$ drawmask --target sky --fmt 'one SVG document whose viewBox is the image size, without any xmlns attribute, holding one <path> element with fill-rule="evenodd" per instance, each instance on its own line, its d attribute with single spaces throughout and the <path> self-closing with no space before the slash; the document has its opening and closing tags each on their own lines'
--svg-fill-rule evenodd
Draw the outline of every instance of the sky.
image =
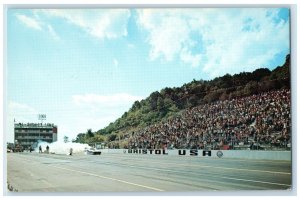
<svg viewBox="0 0 300 200">
<path fill-rule="evenodd" d="M 219 8 L 209 9 L 205 8 L 187 9 L 164 8 L 166 9 L 7 9 L 6 26 L 7 47 L 6 52 L 5 88 L 6 92 L 5 104 L 7 123 L 7 129 L 6 138 L 9 143 L 14 141 L 13 130 L 14 120 L 19 123 L 38 122 L 38 114 L 46 114 L 47 118 L 46 123 L 55 123 L 58 127 L 58 137 L 61 141 L 65 135 L 74 140 L 78 134 L 86 132 L 88 128 L 96 131 L 105 127 L 119 117 L 130 108 L 134 101 L 144 99 L 155 91 L 159 91 L 166 87 L 178 87 L 193 80 L 209 80 L 227 74 L 234 74 L 246 71 L 250 72 L 258 68 L 265 67 L 271 70 L 283 64 L 286 56 L 290 51 L 290 32 L 289 9 L 285 8 Z"/>
</svg>

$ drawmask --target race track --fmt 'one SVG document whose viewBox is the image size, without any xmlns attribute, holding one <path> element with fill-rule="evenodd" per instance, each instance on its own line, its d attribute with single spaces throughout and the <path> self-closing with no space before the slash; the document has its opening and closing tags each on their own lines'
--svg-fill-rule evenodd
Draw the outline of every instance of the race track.
<svg viewBox="0 0 300 200">
<path fill-rule="evenodd" d="M 291 162 L 285 161 L 248 160 L 217 158 L 195 157 L 166 156 L 162 155 L 111 154 L 95 155 L 87 155 L 79 154 L 71 156 L 64 155 L 29 153 L 7 153 L 7 180 L 10 185 L 19 192 L 91 192 L 103 193 L 104 192 L 180 192 L 225 191 L 274 190 L 287 190 L 291 188 Z"/>
</svg>

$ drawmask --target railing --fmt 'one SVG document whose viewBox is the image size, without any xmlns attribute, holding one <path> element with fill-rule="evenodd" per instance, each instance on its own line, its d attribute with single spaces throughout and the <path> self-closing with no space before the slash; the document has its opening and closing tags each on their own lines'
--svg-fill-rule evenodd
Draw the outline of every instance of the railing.
<svg viewBox="0 0 300 200">
<path fill-rule="evenodd" d="M 51 123 L 44 124 L 40 123 L 26 123 L 28 124 L 21 123 L 18 123 L 14 124 L 15 128 L 52 128 L 57 127 L 57 126 Z"/>
</svg>

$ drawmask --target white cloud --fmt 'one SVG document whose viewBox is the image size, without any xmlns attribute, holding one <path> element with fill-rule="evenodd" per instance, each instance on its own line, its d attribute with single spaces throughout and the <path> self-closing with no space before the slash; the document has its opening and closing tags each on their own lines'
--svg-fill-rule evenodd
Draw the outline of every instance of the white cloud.
<svg viewBox="0 0 300 200">
<path fill-rule="evenodd" d="M 50 24 L 48 24 L 41 19 L 39 15 L 35 12 L 33 13 L 33 17 L 29 17 L 24 15 L 18 14 L 16 15 L 17 19 L 23 23 L 25 25 L 30 28 L 41 31 L 45 31 L 49 32 L 50 35 L 56 40 L 60 40 L 60 38 L 54 29 Z"/>
<path fill-rule="evenodd" d="M 77 116 L 78 121 L 86 122 L 84 127 L 91 127 L 99 129 L 104 127 L 115 120 L 119 117 L 125 112 L 129 110 L 134 102 L 138 100 L 142 100 L 144 97 L 131 95 L 126 93 L 116 93 L 118 94 L 106 95 L 91 94 L 81 95 L 76 95 L 72 96 L 72 100 L 75 110 L 81 114 Z"/>
<path fill-rule="evenodd" d="M 18 20 L 28 27 L 31 28 L 38 30 L 42 30 L 41 24 L 34 18 L 29 17 L 24 15 L 18 14 L 16 16 Z"/>
<path fill-rule="evenodd" d="M 97 131 L 109 125 L 109 123 L 114 122 L 121 115 L 118 115 L 114 113 L 107 114 L 105 115 L 99 116 L 99 112 L 98 114 L 81 111 L 82 112 L 77 115 L 73 116 L 72 119 L 65 119 L 64 124 L 58 125 L 59 135 L 59 139 L 62 140 L 64 135 L 66 135 L 71 139 L 76 139 L 76 136 L 80 133 L 86 133 L 87 129 L 92 129 L 92 131 Z"/>
<path fill-rule="evenodd" d="M 113 63 L 115 67 L 118 67 L 119 63 L 117 59 L 113 59 Z"/>
<path fill-rule="evenodd" d="M 72 98 L 74 104 L 77 105 L 81 105 L 105 108 L 117 108 L 122 107 L 120 108 L 126 107 L 130 106 L 137 100 L 141 100 L 144 98 L 140 96 L 136 96 L 125 93 L 116 93 L 118 94 L 106 95 L 89 94 L 83 95 L 73 95 Z"/>
<path fill-rule="evenodd" d="M 147 9 L 143 10 L 139 10 L 139 23 L 143 28 L 149 32 L 149 36 L 147 40 L 151 47 L 149 58 L 153 60 L 161 57 L 169 61 L 173 60 L 175 56 L 180 55 L 182 50 L 185 46 L 185 44 L 188 44 L 189 28 L 188 26 L 178 13 L 175 11 L 173 16 L 171 12 L 163 12 L 163 10 L 150 10 Z"/>
<path fill-rule="evenodd" d="M 24 118 L 26 121 L 27 117 L 32 115 L 37 116 L 38 113 L 36 109 L 32 107 L 27 105 L 28 104 L 23 104 L 15 102 L 9 102 L 8 106 L 8 110 L 9 116 L 16 118 L 17 118 L 17 121 L 24 122 Z"/>
<path fill-rule="evenodd" d="M 127 46 L 129 49 L 132 49 L 136 47 L 134 44 L 129 43 Z"/>
<path fill-rule="evenodd" d="M 56 32 L 51 25 L 48 25 L 47 27 L 50 34 L 55 40 L 60 40 L 60 38 Z"/>
<path fill-rule="evenodd" d="M 212 77 L 218 76 L 227 73 L 236 73 L 242 71 L 251 71 L 256 68 L 266 66 L 274 58 L 276 54 L 289 50 L 289 23 L 282 21 L 275 22 L 274 20 L 278 18 L 278 9 L 263 9 L 256 8 L 252 9 L 144 9 L 138 11 L 138 25 L 149 34 L 147 40 L 150 46 L 149 58 L 153 60 L 159 58 L 168 61 L 173 61 L 177 59 L 193 67 L 202 67 L 202 70 Z"/>
<path fill-rule="evenodd" d="M 129 110 L 133 103 L 137 100 L 142 100 L 144 97 L 131 95 L 126 93 L 116 93 L 118 94 L 106 95 L 91 94 L 81 95 L 76 95 L 72 96 L 72 105 L 77 114 L 72 117 L 72 122 L 66 122 L 64 126 L 62 131 L 66 133 L 72 133 L 68 135 L 74 139 L 78 133 L 82 132 L 86 132 L 87 128 L 91 128 L 94 132 L 109 125 L 109 123 L 114 122 L 117 118 L 121 117 L 123 113 Z"/>
<path fill-rule="evenodd" d="M 8 103 L 7 111 L 8 113 L 7 117 L 6 132 L 6 140 L 10 142 L 13 142 L 14 140 L 14 122 L 18 123 L 20 122 L 21 123 L 36 122 L 38 118 L 37 117 L 39 112 L 34 108 L 30 106 L 29 105 L 11 101 L 11 102 Z"/>
<path fill-rule="evenodd" d="M 228 73 L 235 73 L 242 70 L 247 71 L 251 71 L 259 67 L 266 67 L 271 60 L 274 59 L 275 55 L 289 48 L 289 24 L 287 23 L 279 25 L 273 22 L 273 18 L 275 14 L 267 16 L 269 11 L 266 9 L 251 10 L 244 10 L 235 16 L 231 16 L 230 14 L 224 15 L 214 23 L 220 22 L 218 26 L 211 26 L 209 30 L 202 32 L 204 37 L 211 41 L 211 44 L 207 45 L 205 55 L 207 61 L 204 65 L 204 71 L 210 73 L 212 77 Z M 246 22 L 250 20 L 250 24 Z M 248 29 L 246 32 L 244 28 Z"/>
<path fill-rule="evenodd" d="M 97 38 L 103 39 L 105 38 L 112 39 L 128 35 L 127 34 L 127 22 L 130 16 L 130 11 L 127 9 L 87 9 L 83 10 L 77 9 L 47 9 L 43 10 L 38 10 L 35 12 L 41 12 L 49 16 L 58 17 L 64 19 L 70 23 L 75 25 L 79 27 L 91 35 Z"/>
<path fill-rule="evenodd" d="M 193 67 L 196 67 L 200 65 L 201 61 L 201 54 L 196 54 L 192 55 L 191 51 L 187 50 L 187 48 L 183 48 L 180 55 L 180 58 L 183 62 L 188 63 Z"/>
</svg>

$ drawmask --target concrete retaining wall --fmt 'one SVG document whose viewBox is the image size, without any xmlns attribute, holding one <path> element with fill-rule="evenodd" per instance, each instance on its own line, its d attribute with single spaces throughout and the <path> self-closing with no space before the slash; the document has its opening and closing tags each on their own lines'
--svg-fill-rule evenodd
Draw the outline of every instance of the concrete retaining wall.
<svg viewBox="0 0 300 200">
<path fill-rule="evenodd" d="M 104 149 L 101 151 L 105 154 L 121 154 L 144 155 L 167 156 L 192 156 L 218 158 L 222 159 L 229 158 L 250 159 L 255 160 L 259 159 L 260 160 L 280 160 L 291 161 L 291 151 L 267 151 L 245 150 L 214 150 L 210 151 L 196 150 L 183 149 L 169 150 L 163 150 L 159 149 L 153 150 L 144 150 L 140 149 L 136 150 L 120 149 Z"/>
</svg>

